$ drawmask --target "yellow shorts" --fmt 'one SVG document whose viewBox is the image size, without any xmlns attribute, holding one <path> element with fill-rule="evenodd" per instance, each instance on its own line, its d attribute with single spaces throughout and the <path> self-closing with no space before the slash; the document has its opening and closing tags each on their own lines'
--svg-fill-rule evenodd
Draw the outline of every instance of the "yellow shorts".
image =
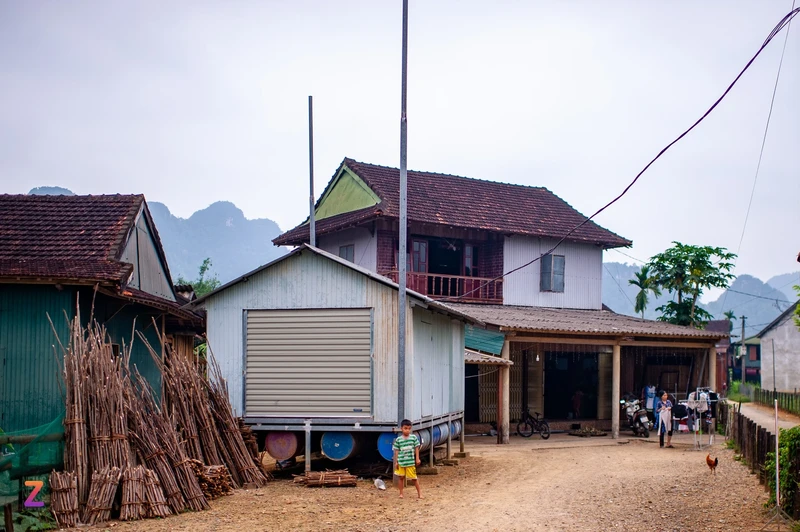
<svg viewBox="0 0 800 532">
<path fill-rule="evenodd" d="M 406 467 L 398 466 L 394 473 L 394 474 L 398 476 L 405 477 L 409 480 L 417 480 L 416 466 L 410 466 Z"/>
</svg>

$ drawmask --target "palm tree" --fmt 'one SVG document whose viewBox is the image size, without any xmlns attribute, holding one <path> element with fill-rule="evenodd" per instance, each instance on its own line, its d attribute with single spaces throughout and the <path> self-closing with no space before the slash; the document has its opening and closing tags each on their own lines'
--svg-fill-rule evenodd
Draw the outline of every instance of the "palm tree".
<svg viewBox="0 0 800 532">
<path fill-rule="evenodd" d="M 650 273 L 650 265 L 646 264 L 641 268 L 639 272 L 635 273 L 635 279 L 630 279 L 628 283 L 639 288 L 639 292 L 636 294 L 634 311 L 641 314 L 643 319 L 645 310 L 649 302 L 649 297 L 648 293 L 651 292 L 656 297 L 661 297 L 661 292 Z"/>
<path fill-rule="evenodd" d="M 729 333 L 732 332 L 733 328 L 733 321 L 737 319 L 733 311 L 734 310 L 730 310 L 725 312 L 724 313 L 725 318 L 729 321 Z"/>
</svg>

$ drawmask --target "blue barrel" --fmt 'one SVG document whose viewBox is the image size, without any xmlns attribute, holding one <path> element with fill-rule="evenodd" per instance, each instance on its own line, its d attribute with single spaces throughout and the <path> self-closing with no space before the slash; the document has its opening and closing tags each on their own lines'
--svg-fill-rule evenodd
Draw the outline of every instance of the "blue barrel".
<svg viewBox="0 0 800 532">
<path fill-rule="evenodd" d="M 431 441 L 431 433 L 429 429 L 421 429 L 415 432 L 420 441 L 420 451 L 426 450 L 430 447 Z"/>
<path fill-rule="evenodd" d="M 454 439 L 460 436 L 462 428 L 462 424 L 461 420 L 454 420 L 456 421 L 451 421 L 450 426 L 450 432 L 452 436 Z"/>
<path fill-rule="evenodd" d="M 340 461 L 356 455 L 358 451 L 358 439 L 354 434 L 346 432 L 330 431 L 322 434 L 321 446 L 322 454 L 326 457 L 335 461 Z"/>
<path fill-rule="evenodd" d="M 377 442 L 378 451 L 382 458 L 388 461 L 392 461 L 394 453 L 393 444 L 398 434 L 391 432 L 383 432 L 378 435 Z"/>
<path fill-rule="evenodd" d="M 432 438 L 434 446 L 438 446 L 444 444 L 447 440 L 450 433 L 450 429 L 448 423 L 444 423 L 439 425 L 434 426 L 432 430 Z"/>
</svg>

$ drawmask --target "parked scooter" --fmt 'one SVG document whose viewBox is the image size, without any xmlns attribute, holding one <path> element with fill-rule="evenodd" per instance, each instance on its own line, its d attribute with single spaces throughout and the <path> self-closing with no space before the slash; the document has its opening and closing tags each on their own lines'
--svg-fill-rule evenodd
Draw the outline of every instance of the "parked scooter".
<svg viewBox="0 0 800 532">
<path fill-rule="evenodd" d="M 636 436 L 642 435 L 645 438 L 649 438 L 650 424 L 646 409 L 642 408 L 639 400 L 629 398 L 628 400 L 622 399 L 620 403 L 625 410 L 629 425 Z"/>
</svg>

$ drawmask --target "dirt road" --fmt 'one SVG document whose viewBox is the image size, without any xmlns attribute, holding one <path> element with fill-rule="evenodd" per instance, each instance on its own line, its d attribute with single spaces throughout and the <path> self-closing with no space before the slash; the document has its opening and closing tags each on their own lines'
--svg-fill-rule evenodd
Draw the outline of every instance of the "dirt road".
<svg viewBox="0 0 800 532">
<path fill-rule="evenodd" d="M 456 467 L 443 467 L 439 475 L 422 477 L 424 500 L 416 500 L 413 488 L 401 501 L 396 490 L 378 491 L 368 478 L 356 488 L 311 489 L 294 485 L 288 481 L 277 481 L 260 490 L 242 491 L 214 502 L 210 511 L 133 524 L 115 523 L 114 528 L 125 532 L 154 531 L 348 530 L 367 531 L 463 530 L 622 531 L 692 531 L 758 529 L 764 522 L 762 506 L 768 496 L 755 477 L 718 443 L 710 453 L 721 461 L 715 477 L 705 464 L 705 452 L 691 450 L 692 436 L 676 436 L 674 449 L 661 449 L 652 440 L 619 444 L 608 438 L 579 439 L 564 435 L 555 435 L 548 441 L 513 437 L 511 445 L 499 447 L 489 438 L 469 438 L 468 449 L 473 455 Z"/>
<path fill-rule="evenodd" d="M 774 409 L 764 405 L 756 403 L 741 403 L 741 413 L 761 426 L 774 433 Z M 790 429 L 795 426 L 800 425 L 800 417 L 794 415 L 783 411 L 779 411 L 778 422 L 779 428 Z"/>
</svg>

